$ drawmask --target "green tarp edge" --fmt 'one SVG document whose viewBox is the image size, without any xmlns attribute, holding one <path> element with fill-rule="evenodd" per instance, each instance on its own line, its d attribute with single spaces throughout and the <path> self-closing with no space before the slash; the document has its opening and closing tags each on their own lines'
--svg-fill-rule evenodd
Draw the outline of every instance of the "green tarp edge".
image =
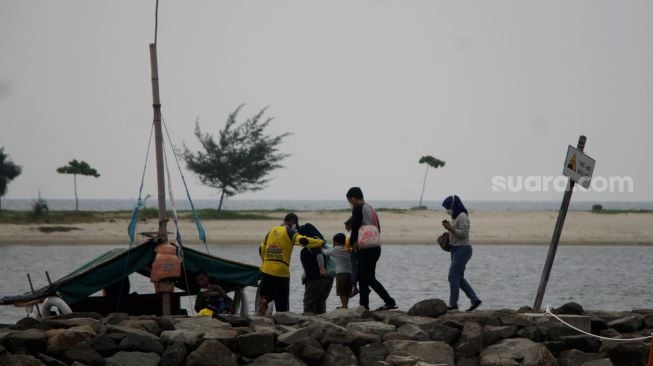
<svg viewBox="0 0 653 366">
<path fill-rule="evenodd" d="M 154 259 L 155 253 L 152 245 L 145 243 L 134 247 L 129 251 L 122 249 L 115 249 L 89 262 L 57 282 L 61 283 L 57 291 L 60 295 L 68 304 L 72 304 L 89 296 L 121 279 L 125 276 L 135 272 L 151 263 Z"/>
</svg>

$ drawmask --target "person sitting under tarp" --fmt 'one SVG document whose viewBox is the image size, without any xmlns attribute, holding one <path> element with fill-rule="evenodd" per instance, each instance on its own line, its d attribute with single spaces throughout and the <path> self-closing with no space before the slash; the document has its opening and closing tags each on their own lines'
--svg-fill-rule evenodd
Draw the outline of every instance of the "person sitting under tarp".
<svg viewBox="0 0 653 366">
<path fill-rule="evenodd" d="M 127 276 L 111 284 L 102 290 L 103 296 L 111 298 L 125 297 L 129 296 L 130 290 L 130 281 L 128 276 Z"/>
<path fill-rule="evenodd" d="M 197 295 L 194 308 L 199 316 L 212 316 L 215 314 L 232 313 L 232 307 L 233 301 L 219 285 L 210 283 L 210 278 L 206 272 L 201 269 L 196 275 L 196 282 L 200 290 L 200 291 Z"/>
</svg>

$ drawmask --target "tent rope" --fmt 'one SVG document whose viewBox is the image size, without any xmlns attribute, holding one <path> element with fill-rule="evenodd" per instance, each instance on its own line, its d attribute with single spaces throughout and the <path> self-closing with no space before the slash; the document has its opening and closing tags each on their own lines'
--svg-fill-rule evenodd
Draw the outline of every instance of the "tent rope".
<svg viewBox="0 0 653 366">
<path fill-rule="evenodd" d="M 184 186 L 188 201 L 191 207 L 192 214 L 198 233 L 199 239 L 204 243 L 207 254 L 210 254 L 206 239 L 206 233 L 199 217 L 196 209 L 192 200 L 186 180 L 180 165 L 178 157 L 174 149 L 172 149 L 176 164 Z M 172 142 L 167 126 L 163 117 L 162 118 L 162 122 L 167 137 L 170 143 L 171 147 L 173 146 Z"/>
<path fill-rule="evenodd" d="M 563 324 L 583 334 L 603 340 L 614 341 L 643 341 L 648 340 L 653 338 L 653 335 L 644 337 L 632 338 L 612 338 L 595 335 L 578 328 L 565 321 L 552 312 L 550 306 L 545 307 L 545 314 L 551 316 L 559 321 Z"/>
</svg>

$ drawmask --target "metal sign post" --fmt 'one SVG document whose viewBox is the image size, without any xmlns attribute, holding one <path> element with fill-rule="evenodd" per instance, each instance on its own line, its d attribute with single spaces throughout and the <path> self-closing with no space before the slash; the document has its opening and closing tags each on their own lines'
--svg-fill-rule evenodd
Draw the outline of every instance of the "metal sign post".
<svg viewBox="0 0 653 366">
<path fill-rule="evenodd" d="M 591 173 L 593 170 L 593 158 L 589 177 L 585 175 L 574 176 L 568 175 L 568 170 L 578 171 L 577 166 L 578 156 L 591 159 L 583 154 L 584 147 L 586 142 L 586 137 L 582 134 L 579 138 L 577 146 L 577 154 L 570 156 L 569 151 L 565 160 L 565 167 L 562 172 L 570 177 L 563 198 L 554 230 L 545 264 L 533 308 L 536 310 L 540 310 L 542 302 L 554 260 L 562 230 L 570 202 L 573 189 L 576 181 L 588 188 L 591 177 Z"/>
</svg>

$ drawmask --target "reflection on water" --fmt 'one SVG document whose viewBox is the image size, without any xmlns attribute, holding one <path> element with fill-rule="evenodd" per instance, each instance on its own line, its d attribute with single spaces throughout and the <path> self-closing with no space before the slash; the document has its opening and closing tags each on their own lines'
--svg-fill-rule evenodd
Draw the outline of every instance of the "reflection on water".
<svg viewBox="0 0 653 366">
<path fill-rule="evenodd" d="M 623 246 L 560 246 L 542 305 L 558 306 L 569 301 L 578 302 L 587 309 L 624 310 L 653 307 L 650 296 L 651 269 L 653 265 L 653 247 Z M 467 268 L 466 276 L 481 298 L 485 309 L 516 308 L 533 304 L 548 248 L 544 246 L 516 246 L 486 245 L 474 247 L 474 255 Z M 381 259 L 377 267 L 377 277 L 395 298 L 401 310 L 408 310 L 415 302 L 428 298 L 448 299 L 448 286 L 447 277 L 449 256 L 438 247 L 414 245 L 392 246 L 383 246 Z M 26 275 L 30 274 L 36 288 L 48 285 L 44 271 L 48 271 L 53 280 L 58 279 L 107 250 L 118 246 L 30 246 L 1 246 L 0 266 L 2 273 L 0 284 L 0 296 L 19 294 L 30 290 Z M 253 265 L 259 265 L 258 245 L 210 246 L 211 254 Z M 294 252 L 291 267 L 291 311 L 302 312 L 303 287 L 300 282 L 301 268 L 298 249 Z M 0 306 L 0 323 L 13 323 L 25 314 L 23 309 L 10 306 Z M 135 274 L 131 276 L 132 291 L 143 293 L 152 292 L 152 286 L 147 278 Z M 328 309 L 334 309 L 339 303 L 334 290 L 328 302 Z M 370 296 L 372 308 L 383 305 L 377 295 Z M 182 308 L 192 308 L 192 299 L 183 299 Z M 467 307 L 467 301 L 461 292 L 460 306 Z M 247 293 L 252 300 L 255 289 L 249 287 Z M 195 249 L 205 251 L 202 246 Z"/>
</svg>

